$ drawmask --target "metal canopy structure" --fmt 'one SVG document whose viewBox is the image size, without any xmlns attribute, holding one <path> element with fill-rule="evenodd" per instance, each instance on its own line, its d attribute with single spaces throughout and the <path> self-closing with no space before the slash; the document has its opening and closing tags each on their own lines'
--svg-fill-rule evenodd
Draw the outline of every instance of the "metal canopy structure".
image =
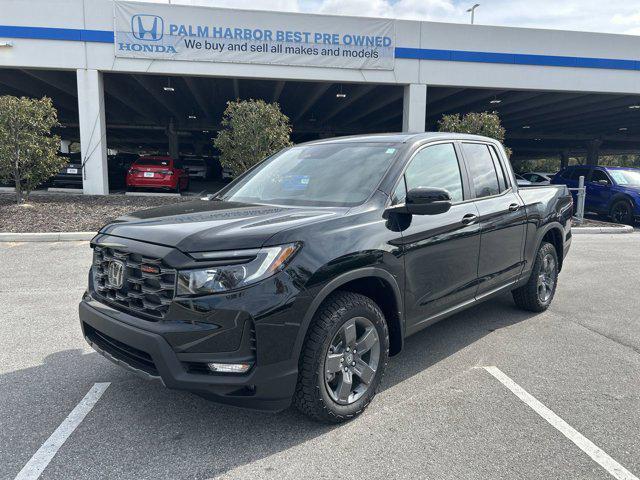
<svg viewBox="0 0 640 480">
<path fill-rule="evenodd" d="M 118 149 L 167 151 L 168 126 L 171 122 L 178 134 L 181 154 L 208 150 L 228 100 L 239 98 L 277 101 L 292 121 L 294 141 L 299 142 L 317 138 L 352 134 L 401 130 L 403 93 L 400 86 L 346 83 L 175 76 L 121 73 L 104 73 L 104 83 L 108 147 Z M 514 159 L 537 158 L 560 154 L 583 156 L 596 146 L 601 153 L 627 153 L 640 151 L 640 96 L 632 95 L 447 87 L 429 87 L 427 93 L 426 130 L 437 130 L 437 121 L 445 114 L 490 111 L 499 112 L 507 132 L 507 142 L 514 152 Z M 33 97 L 50 96 L 57 107 L 62 128 L 57 132 L 65 139 L 79 141 L 76 73 L 67 71 L 20 69 L 0 69 L 0 94 L 21 95 Z"/>
</svg>

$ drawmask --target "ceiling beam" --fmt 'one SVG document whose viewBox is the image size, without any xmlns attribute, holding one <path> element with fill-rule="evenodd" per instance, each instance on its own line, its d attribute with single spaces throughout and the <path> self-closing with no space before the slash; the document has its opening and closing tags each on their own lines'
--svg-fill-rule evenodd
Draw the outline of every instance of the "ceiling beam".
<svg viewBox="0 0 640 480">
<path fill-rule="evenodd" d="M 211 114 L 211 109 L 208 107 L 207 102 L 199 88 L 197 84 L 197 79 L 190 77 L 182 77 L 187 86 L 191 94 L 200 108 L 202 112 L 208 121 L 213 121 Z"/>
<path fill-rule="evenodd" d="M 346 97 L 348 98 L 341 99 L 320 121 L 322 123 L 326 123 L 337 115 L 342 111 L 375 89 L 378 85 L 360 85 Z"/>
<path fill-rule="evenodd" d="M 310 93 L 307 97 L 307 99 L 302 105 L 300 109 L 294 118 L 293 122 L 295 123 L 299 121 L 315 104 L 327 91 L 327 90 L 334 85 L 331 83 L 320 83 L 315 85 Z"/>
<path fill-rule="evenodd" d="M 433 118 L 445 113 L 456 113 L 456 111 L 460 109 L 465 111 L 468 106 L 473 104 L 490 98 L 505 92 L 504 90 L 494 91 L 490 91 L 481 91 L 470 94 L 460 94 L 459 98 L 452 100 L 442 100 L 431 106 L 427 105 L 427 118 Z"/>
<path fill-rule="evenodd" d="M 370 103 L 368 107 L 358 113 L 354 116 L 348 119 L 342 125 L 349 125 L 367 116 L 376 111 L 402 99 L 403 97 L 403 91 L 399 89 L 392 94 L 385 96 L 379 96 L 377 101 Z"/>
<path fill-rule="evenodd" d="M 281 94 L 285 86 L 286 82 L 284 81 L 277 81 L 274 86 L 274 90 L 272 96 L 272 102 L 278 102 Z"/>
<path fill-rule="evenodd" d="M 160 104 L 180 123 L 185 120 L 185 114 L 182 112 L 163 96 L 157 88 L 150 82 L 148 78 L 138 75 L 132 75 L 136 82 L 141 86 Z"/>
</svg>

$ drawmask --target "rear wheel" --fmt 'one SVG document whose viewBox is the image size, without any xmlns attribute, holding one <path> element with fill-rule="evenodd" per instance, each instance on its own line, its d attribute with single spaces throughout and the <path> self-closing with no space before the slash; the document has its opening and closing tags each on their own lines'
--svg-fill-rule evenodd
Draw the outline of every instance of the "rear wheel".
<svg viewBox="0 0 640 480">
<path fill-rule="evenodd" d="M 300 360 L 298 381 L 293 403 L 299 410 L 317 420 L 333 423 L 339 423 L 355 417 L 365 409 L 375 395 L 387 364 L 389 344 L 388 329 L 384 316 L 375 302 L 366 296 L 350 292 L 338 292 L 331 294 L 316 313 L 307 336 Z"/>
<path fill-rule="evenodd" d="M 527 284 L 512 291 L 514 301 L 519 308 L 530 311 L 537 312 L 545 311 L 551 303 L 555 294 L 558 274 L 558 258 L 555 248 L 551 243 L 543 242 L 538 250 L 532 271 Z"/>
<path fill-rule="evenodd" d="M 631 203 L 627 200 L 617 200 L 612 206 L 610 214 L 610 217 L 614 222 L 629 225 L 633 225 L 634 221 L 633 212 L 633 207 Z"/>
</svg>

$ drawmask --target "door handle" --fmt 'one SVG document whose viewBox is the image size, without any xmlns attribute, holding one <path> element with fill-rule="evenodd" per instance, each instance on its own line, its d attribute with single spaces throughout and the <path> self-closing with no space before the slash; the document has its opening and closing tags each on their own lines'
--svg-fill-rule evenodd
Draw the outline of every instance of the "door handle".
<svg viewBox="0 0 640 480">
<path fill-rule="evenodd" d="M 508 209 L 513 212 L 518 210 L 520 207 L 520 205 L 516 203 L 514 203 L 509 205 Z"/>
<path fill-rule="evenodd" d="M 460 222 L 464 225 L 469 225 L 473 224 L 478 220 L 478 216 L 474 214 L 465 214 Z"/>
</svg>

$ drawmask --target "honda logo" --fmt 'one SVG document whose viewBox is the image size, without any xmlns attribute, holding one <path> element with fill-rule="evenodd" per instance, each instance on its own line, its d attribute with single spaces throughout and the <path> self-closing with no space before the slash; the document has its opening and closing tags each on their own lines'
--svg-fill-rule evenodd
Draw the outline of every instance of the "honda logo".
<svg viewBox="0 0 640 480">
<path fill-rule="evenodd" d="M 108 270 L 108 283 L 113 287 L 117 289 L 121 289 L 124 283 L 125 266 L 124 262 L 118 260 L 114 260 L 109 263 Z"/>
<path fill-rule="evenodd" d="M 137 14 L 132 17 L 131 24 L 133 36 L 139 40 L 158 41 L 162 39 L 164 30 L 164 22 L 162 18 L 156 15 Z"/>
</svg>

